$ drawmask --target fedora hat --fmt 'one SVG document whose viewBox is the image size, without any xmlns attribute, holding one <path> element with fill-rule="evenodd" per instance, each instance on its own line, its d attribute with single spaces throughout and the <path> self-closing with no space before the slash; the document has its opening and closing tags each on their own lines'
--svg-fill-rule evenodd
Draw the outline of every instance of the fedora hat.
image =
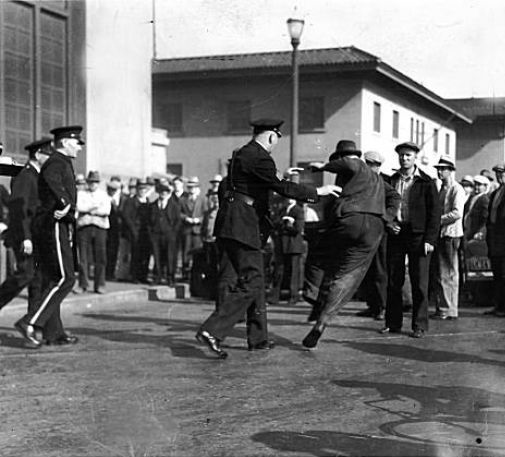
<svg viewBox="0 0 505 457">
<path fill-rule="evenodd" d="M 329 160 L 334 160 L 344 156 L 351 155 L 356 155 L 361 157 L 362 152 L 356 148 L 356 143 L 351 140 L 340 140 L 337 144 L 334 152 L 330 156 Z"/>
<path fill-rule="evenodd" d="M 88 175 L 86 179 L 87 182 L 100 182 L 100 176 L 98 171 L 89 171 Z"/>
</svg>

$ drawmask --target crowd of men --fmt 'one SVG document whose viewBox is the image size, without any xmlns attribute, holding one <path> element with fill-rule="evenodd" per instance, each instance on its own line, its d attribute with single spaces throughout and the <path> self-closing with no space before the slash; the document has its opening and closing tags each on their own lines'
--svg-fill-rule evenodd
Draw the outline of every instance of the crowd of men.
<svg viewBox="0 0 505 457">
<path fill-rule="evenodd" d="M 228 357 L 220 345 L 238 321 L 246 319 L 249 350 L 268 350 L 275 345 L 268 337 L 266 303 L 277 304 L 285 288 L 290 306 L 303 299 L 313 306 L 308 321 L 315 324 L 302 343 L 308 349 L 314 348 L 334 316 L 360 289 L 367 302 L 367 309 L 357 314 L 386 322 L 380 333 L 401 333 L 405 303 L 404 285 L 407 271 L 410 280 L 412 311 L 411 336 L 421 339 L 428 330 L 430 318 L 448 321 L 458 319 L 459 303 L 467 266 L 465 254 L 483 245 L 494 277 L 493 309 L 487 313 L 505 317 L 505 236 L 504 165 L 498 165 L 475 176 L 466 176 L 456 182 L 454 160 L 443 156 L 436 165 L 437 179 L 425 172 L 417 165 L 418 145 L 407 141 L 396 146 L 399 168 L 390 176 L 379 172 L 385 158 L 377 151 L 360 152 L 353 141 L 341 139 L 326 163 L 311 163 L 311 171 L 335 173 L 335 183 L 317 188 L 299 183 L 299 169 L 290 168 L 280 180 L 271 153 L 279 140 L 282 121 L 263 119 L 253 122 L 253 137 L 248 144 L 232 153 L 226 178 L 216 175 L 203 190 L 197 177 L 130 178 L 127 182 L 114 175 L 103 184 L 99 171 L 90 171 L 87 176 L 74 174 L 72 162 L 83 144 L 80 125 L 53 129 L 54 138 L 45 138 L 27 145 L 28 163 L 12 181 L 10 197 L 5 197 L 9 211 L 3 236 L 7 247 L 12 249 L 17 265 L 0 288 L 0 310 L 28 285 L 28 313 L 14 325 L 33 348 L 45 344 L 74 344 L 79 340 L 64 330 L 58 308 L 68 292 L 104 294 L 107 280 L 174 285 L 176 280 L 188 280 L 199 262 L 205 262 L 204 270 L 214 279 L 207 284 L 216 300 L 216 310 L 200 327 L 195 337 L 221 358 Z M 196 253 L 203 251 L 208 254 L 198 260 Z M 307 205 L 318 203 L 318 211 Z"/>
</svg>

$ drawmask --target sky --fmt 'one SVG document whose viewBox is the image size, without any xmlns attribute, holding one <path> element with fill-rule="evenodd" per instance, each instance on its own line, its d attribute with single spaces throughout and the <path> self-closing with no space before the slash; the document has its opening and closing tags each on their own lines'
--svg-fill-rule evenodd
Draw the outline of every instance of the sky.
<svg viewBox="0 0 505 457">
<path fill-rule="evenodd" d="M 305 25 L 299 49 L 329 48 L 353 45 L 380 58 L 388 64 L 445 98 L 456 98 L 505 96 L 505 0 L 178 0 L 152 0 L 155 8 L 156 58 L 167 58 L 257 52 L 292 50 L 286 24 L 289 17 L 305 19 Z"/>
</svg>

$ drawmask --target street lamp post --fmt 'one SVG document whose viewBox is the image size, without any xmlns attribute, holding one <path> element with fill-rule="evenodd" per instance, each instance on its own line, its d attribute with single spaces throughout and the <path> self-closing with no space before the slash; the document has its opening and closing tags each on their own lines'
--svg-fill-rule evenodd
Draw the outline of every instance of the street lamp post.
<svg viewBox="0 0 505 457">
<path fill-rule="evenodd" d="M 302 34 L 304 25 L 304 20 L 291 18 L 287 20 L 288 29 L 291 39 L 291 43 L 293 48 L 292 55 L 292 71 L 293 75 L 292 86 L 291 127 L 290 156 L 290 167 L 297 167 L 296 146 L 298 131 L 299 92 L 299 80 L 298 57 L 298 47 L 300 43 L 300 38 Z"/>
</svg>

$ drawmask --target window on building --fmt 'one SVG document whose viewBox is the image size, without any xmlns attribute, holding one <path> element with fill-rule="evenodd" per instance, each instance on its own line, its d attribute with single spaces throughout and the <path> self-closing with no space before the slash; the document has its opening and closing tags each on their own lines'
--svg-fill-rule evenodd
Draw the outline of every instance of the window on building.
<svg viewBox="0 0 505 457">
<path fill-rule="evenodd" d="M 415 125 L 415 143 L 419 145 L 420 143 L 420 124 L 419 120 L 416 120 Z"/>
<path fill-rule="evenodd" d="M 229 101 L 227 104 L 227 126 L 229 132 L 237 132 L 241 133 L 250 131 L 251 111 L 251 102 L 248 100 L 236 100 L 234 101 Z"/>
<path fill-rule="evenodd" d="M 421 146 L 423 146 L 425 141 L 425 122 L 421 122 L 421 123 L 420 142 L 418 144 Z"/>
<path fill-rule="evenodd" d="M 380 133 L 381 125 L 381 106 L 378 102 L 374 102 L 373 109 L 373 128 L 374 132 Z"/>
<path fill-rule="evenodd" d="M 182 176 L 183 172 L 183 167 L 182 163 L 167 163 L 166 168 L 166 173 L 169 174 L 177 176 Z"/>
<path fill-rule="evenodd" d="M 445 136 L 445 154 L 448 155 L 450 154 L 450 135 L 447 133 Z"/>
<path fill-rule="evenodd" d="M 159 119 L 156 121 L 156 125 L 167 130 L 171 134 L 179 134 L 183 132 L 183 112 L 181 103 L 163 103 L 160 107 Z"/>
<path fill-rule="evenodd" d="M 434 152 L 438 152 L 439 133 L 439 131 L 438 129 L 434 129 L 433 132 L 433 148 Z"/>
<path fill-rule="evenodd" d="M 325 125 L 325 120 L 324 97 L 304 97 L 300 99 L 299 120 L 299 131 L 308 131 L 324 129 Z"/>
<path fill-rule="evenodd" d="M 0 2 L 2 22 L 0 24 L 0 61 L 2 61 L 0 80 L 3 84 L 4 98 L 3 111 L 0 115 L 3 119 L 3 140 L 6 151 L 9 155 L 25 157 L 23 147 L 41 134 L 48 134 L 53 127 L 64 125 L 67 121 L 67 76 L 68 71 L 67 50 L 67 27 L 68 13 L 63 11 L 66 7 L 64 2 L 52 2 L 48 3 L 36 2 Z M 61 12 L 48 11 L 48 7 L 54 7 L 56 3 Z"/>
<path fill-rule="evenodd" d="M 414 142 L 414 118 L 411 118 L 410 121 L 410 141 Z"/>
<path fill-rule="evenodd" d="M 392 129 L 392 134 L 393 138 L 399 138 L 399 112 L 395 110 L 393 110 Z"/>
</svg>

